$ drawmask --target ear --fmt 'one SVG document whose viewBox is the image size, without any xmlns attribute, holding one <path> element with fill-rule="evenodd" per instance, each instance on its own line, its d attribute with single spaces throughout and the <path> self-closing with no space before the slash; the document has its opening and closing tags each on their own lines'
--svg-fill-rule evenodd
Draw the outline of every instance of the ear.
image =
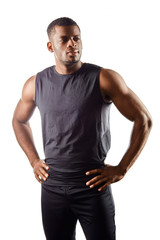
<svg viewBox="0 0 160 240">
<path fill-rule="evenodd" d="M 52 43 L 51 42 L 47 42 L 47 47 L 50 52 L 54 52 L 54 47 Z"/>
</svg>

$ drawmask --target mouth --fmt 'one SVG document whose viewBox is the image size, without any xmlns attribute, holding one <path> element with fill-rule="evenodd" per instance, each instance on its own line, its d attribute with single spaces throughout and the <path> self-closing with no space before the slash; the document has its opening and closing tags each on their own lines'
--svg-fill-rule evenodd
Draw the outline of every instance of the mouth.
<svg viewBox="0 0 160 240">
<path fill-rule="evenodd" d="M 73 51 L 67 51 L 67 55 L 76 55 L 80 52 L 77 50 L 73 50 L 75 51 L 71 50 Z"/>
</svg>

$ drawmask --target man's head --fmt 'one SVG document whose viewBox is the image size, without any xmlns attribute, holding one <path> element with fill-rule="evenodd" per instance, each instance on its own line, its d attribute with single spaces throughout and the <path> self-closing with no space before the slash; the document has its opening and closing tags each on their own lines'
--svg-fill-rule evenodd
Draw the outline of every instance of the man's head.
<svg viewBox="0 0 160 240">
<path fill-rule="evenodd" d="M 55 20 L 50 23 L 47 29 L 47 33 L 49 38 L 49 42 L 47 44 L 48 49 L 50 52 L 54 52 L 56 63 L 59 63 L 65 65 L 71 65 L 80 61 L 82 50 L 82 45 L 80 29 L 76 22 L 69 18 L 65 17 L 61 18 L 59 18 Z"/>
<path fill-rule="evenodd" d="M 50 40 L 50 37 L 55 30 L 55 26 L 77 26 L 80 32 L 80 29 L 78 25 L 75 21 L 70 18 L 64 17 L 56 19 L 49 24 L 47 29 L 47 33 Z"/>
</svg>

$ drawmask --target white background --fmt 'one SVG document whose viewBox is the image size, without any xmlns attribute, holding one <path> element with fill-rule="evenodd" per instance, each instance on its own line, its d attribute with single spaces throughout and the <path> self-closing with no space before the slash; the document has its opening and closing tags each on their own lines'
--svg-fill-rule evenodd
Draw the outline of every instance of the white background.
<svg viewBox="0 0 160 240">
<path fill-rule="evenodd" d="M 1 36 L 0 40 L 1 74 L 0 84 L 1 88 L 0 101 L 1 106 L 0 129 L 1 162 L 0 187 L 0 218 L 1 224 L 0 239 L 7 240 L 13 239 L 20 240 L 45 240 L 41 218 L 40 193 L 40 185 L 35 178 L 28 160 L 16 141 L 11 122 L 14 110 L 19 99 L 24 82 L 32 75 L 55 63 L 53 54 L 49 53 L 46 46 L 47 40 L 46 28 L 51 21 L 59 17 L 71 17 L 78 23 L 81 29 L 83 44 L 82 61 L 96 64 L 119 72 L 129 86 L 142 100 L 152 115 L 153 121 L 153 127 L 148 141 L 142 153 L 123 180 L 112 185 L 116 208 L 117 240 L 141 240 L 160 239 L 159 227 L 160 217 L 159 171 L 160 165 L 160 156 L 159 152 L 160 146 L 160 128 L 159 87 L 160 73 L 159 69 L 160 57 L 160 30 L 160 9 L 157 1 L 137 0 L 131 1 L 127 0 L 71 1 L 30 0 L 26 1 L 14 0 L 0 2 L 0 28 Z M 132 123 L 126 119 L 112 105 L 111 112 L 111 124 L 112 146 L 105 163 L 117 165 L 128 146 L 132 127 Z M 33 132 L 36 147 L 40 156 L 44 158 L 42 145 L 41 124 L 38 110 L 37 108 L 30 122 Z M 85 240 L 82 229 L 78 221 L 77 228 L 77 240 Z"/>
</svg>

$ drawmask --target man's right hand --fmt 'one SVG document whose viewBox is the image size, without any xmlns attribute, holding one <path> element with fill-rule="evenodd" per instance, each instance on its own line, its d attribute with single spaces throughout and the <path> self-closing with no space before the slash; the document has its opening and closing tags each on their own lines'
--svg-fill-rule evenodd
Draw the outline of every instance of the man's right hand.
<svg viewBox="0 0 160 240">
<path fill-rule="evenodd" d="M 38 181 L 38 182 L 42 183 L 42 181 L 41 179 L 43 179 L 45 182 L 46 180 L 47 179 L 49 175 L 48 174 L 44 169 L 48 170 L 49 168 L 49 166 L 43 161 L 45 160 L 37 159 L 32 163 L 34 164 L 32 164 L 34 175 L 35 173 L 35 177 Z"/>
</svg>

